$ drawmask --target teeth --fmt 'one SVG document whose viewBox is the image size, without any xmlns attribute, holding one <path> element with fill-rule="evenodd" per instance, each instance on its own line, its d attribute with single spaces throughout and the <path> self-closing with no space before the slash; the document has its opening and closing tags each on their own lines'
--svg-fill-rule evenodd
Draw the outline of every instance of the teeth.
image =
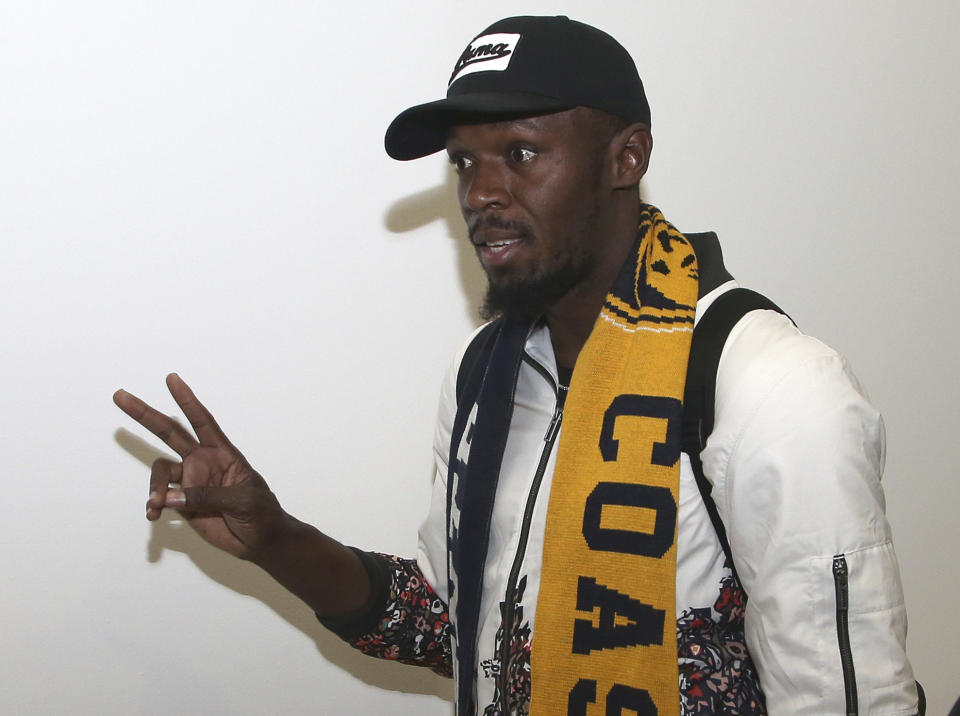
<svg viewBox="0 0 960 716">
<path fill-rule="evenodd" d="M 491 243 L 485 244 L 491 248 L 499 248 L 510 245 L 519 240 L 514 238 L 513 240 L 501 241 L 502 242 Z"/>
</svg>

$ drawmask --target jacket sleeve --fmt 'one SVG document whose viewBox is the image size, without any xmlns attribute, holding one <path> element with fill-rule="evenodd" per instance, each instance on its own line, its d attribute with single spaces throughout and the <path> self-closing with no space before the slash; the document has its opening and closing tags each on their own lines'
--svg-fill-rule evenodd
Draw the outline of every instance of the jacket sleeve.
<svg viewBox="0 0 960 716">
<path fill-rule="evenodd" d="M 450 677 L 452 673 L 450 626 L 446 605 L 425 580 L 416 562 L 384 554 L 356 551 L 368 572 L 373 586 L 371 598 L 366 606 L 356 614 L 336 619 L 320 618 L 321 623 L 356 648 L 367 655 L 430 668 L 441 675 Z"/>
<path fill-rule="evenodd" d="M 884 425 L 842 357 L 816 340 L 799 333 L 785 317 L 765 310 L 746 315 L 730 334 L 718 369 L 715 428 L 703 453 L 705 472 L 713 477 L 717 508 L 727 529 L 735 563 L 748 597 L 745 620 L 747 643 L 757 667 L 770 714 L 846 714 L 847 689 L 854 689 L 861 714 L 916 714 L 917 692 L 905 651 L 906 617 L 902 589 L 880 482 L 884 458 Z M 848 661 L 841 658 L 844 622 L 838 618 L 837 604 L 847 602 Z"/>
</svg>

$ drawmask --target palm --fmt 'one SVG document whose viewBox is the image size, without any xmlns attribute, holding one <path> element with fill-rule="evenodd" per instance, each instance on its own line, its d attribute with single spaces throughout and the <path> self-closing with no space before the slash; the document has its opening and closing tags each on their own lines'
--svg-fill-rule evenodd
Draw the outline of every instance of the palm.
<svg viewBox="0 0 960 716">
<path fill-rule="evenodd" d="M 162 440 L 182 457 L 182 462 L 159 460 L 154 464 L 151 475 L 147 517 L 156 520 L 164 506 L 174 506 L 200 535 L 210 543 L 236 556 L 245 557 L 265 542 L 280 522 L 284 514 L 266 483 L 225 436 L 211 415 L 178 376 L 172 375 L 167 378 L 168 387 L 196 433 L 196 438 L 175 421 L 125 391 L 118 391 L 113 398 L 119 407 Z"/>
<path fill-rule="evenodd" d="M 250 468 L 238 453 L 232 453 L 224 448 L 200 446 L 183 459 L 181 488 L 186 489 L 202 487 L 241 487 L 250 482 Z M 183 510 L 182 514 L 196 531 L 206 540 L 232 554 L 239 556 L 245 552 L 248 539 L 242 524 L 228 514 Z"/>
</svg>

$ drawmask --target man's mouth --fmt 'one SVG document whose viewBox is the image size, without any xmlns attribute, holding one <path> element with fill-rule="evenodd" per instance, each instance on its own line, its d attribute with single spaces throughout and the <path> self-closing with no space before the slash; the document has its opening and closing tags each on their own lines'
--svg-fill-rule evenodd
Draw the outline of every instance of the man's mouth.
<svg viewBox="0 0 960 716">
<path fill-rule="evenodd" d="M 514 232 L 508 232 L 493 230 L 492 231 L 478 232 L 472 237 L 480 262 L 488 269 L 498 267 L 506 263 L 523 242 L 525 237 Z"/>
<path fill-rule="evenodd" d="M 485 226 L 470 232 L 471 241 L 477 246 L 495 246 L 502 245 L 517 241 L 523 238 L 526 232 L 518 227 L 508 226 Z"/>
<path fill-rule="evenodd" d="M 493 216 L 483 216 L 469 226 L 469 235 L 482 265 L 488 270 L 504 267 L 508 264 L 527 241 L 530 236 L 526 226 L 520 222 Z"/>
<path fill-rule="evenodd" d="M 509 239 L 499 239 L 481 243 L 477 245 L 493 250 L 497 250 L 505 248 L 514 244 L 520 241 L 520 237 Z"/>
</svg>

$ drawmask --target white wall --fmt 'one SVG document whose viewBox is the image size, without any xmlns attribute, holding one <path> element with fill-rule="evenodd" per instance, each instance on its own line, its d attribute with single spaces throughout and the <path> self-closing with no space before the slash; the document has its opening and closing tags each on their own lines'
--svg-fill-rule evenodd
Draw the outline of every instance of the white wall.
<svg viewBox="0 0 960 716">
<path fill-rule="evenodd" d="M 960 624 L 952 613 L 957 594 L 958 416 L 955 201 L 960 153 L 955 135 L 960 101 L 960 11 L 956 2 L 690 2 L 524 3 L 346 3 L 331 11 L 318 2 L 90 2 L 0 4 L 0 297 L 3 485 L 0 527 L 0 712 L 14 714 L 449 713 L 448 683 L 421 671 L 361 658 L 316 626 L 309 611 L 255 569 L 215 553 L 173 520 L 150 525 L 143 518 L 148 468 L 157 448 L 109 400 L 114 389 L 123 386 L 173 412 L 161 378 L 173 369 L 189 380 L 292 512 L 352 544 L 410 554 L 429 491 L 431 430 L 438 379 L 473 319 L 483 281 L 466 250 L 444 159 L 394 163 L 382 151 L 382 132 L 397 110 L 441 95 L 452 63 L 470 37 L 495 18 L 520 12 L 565 12 L 613 32 L 637 58 L 653 106 L 656 149 L 643 192 L 683 229 L 717 229 L 737 277 L 774 297 L 805 328 L 848 354 L 886 416 L 889 436 L 886 488 L 911 616 L 910 652 L 937 715 L 960 695 L 955 654 Z"/>
</svg>

